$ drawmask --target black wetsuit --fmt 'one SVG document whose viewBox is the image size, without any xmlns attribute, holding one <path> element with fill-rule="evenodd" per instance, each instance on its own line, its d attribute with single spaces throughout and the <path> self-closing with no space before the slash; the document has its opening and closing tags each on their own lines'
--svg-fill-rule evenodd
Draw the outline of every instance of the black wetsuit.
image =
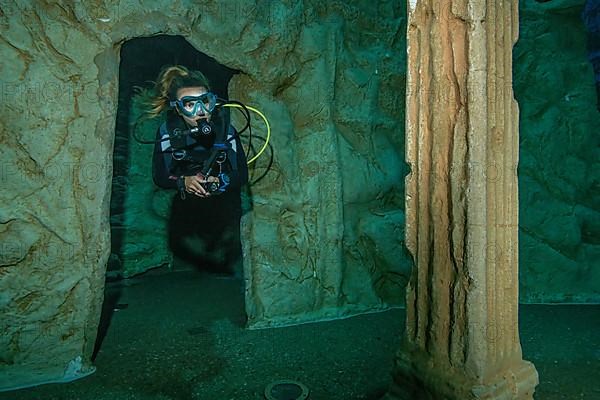
<svg viewBox="0 0 600 400">
<path fill-rule="evenodd" d="M 173 201 L 169 223 L 169 245 L 175 256 L 202 269 L 219 272 L 240 272 L 241 248 L 239 230 L 241 211 L 241 189 L 248 181 L 247 161 L 239 138 L 235 130 L 229 123 L 228 113 L 223 112 L 220 118 L 213 118 L 215 131 L 220 132 L 221 139 L 228 137 L 230 145 L 226 151 L 227 157 L 221 168 L 230 178 L 230 183 L 222 194 L 202 198 L 179 190 Z M 196 139 L 189 135 L 185 135 L 171 141 L 158 142 L 161 138 L 171 134 L 177 128 L 182 130 L 189 129 L 183 119 L 174 112 L 169 112 L 167 120 L 156 133 L 157 141 L 153 156 L 153 178 L 156 185 L 166 189 L 181 189 L 181 175 L 194 175 L 204 167 L 204 162 L 210 155 L 215 141 L 219 133 L 206 136 L 201 135 Z M 186 150 L 187 156 L 180 161 L 173 158 L 173 147 Z M 218 173 L 219 167 L 215 162 L 213 171 Z M 228 126 L 226 135 L 224 126 Z"/>
</svg>

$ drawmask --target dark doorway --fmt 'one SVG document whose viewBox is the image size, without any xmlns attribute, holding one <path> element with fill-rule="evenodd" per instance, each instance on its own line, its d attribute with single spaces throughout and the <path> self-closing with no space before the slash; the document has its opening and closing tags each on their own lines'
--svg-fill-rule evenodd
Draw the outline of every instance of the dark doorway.
<svg viewBox="0 0 600 400">
<path fill-rule="evenodd" d="M 132 122 L 137 116 L 132 114 L 132 99 L 136 92 L 136 88 L 151 88 L 161 69 L 168 65 L 182 65 L 192 70 L 199 70 L 205 74 L 211 83 L 211 90 L 224 99 L 228 98 L 227 88 L 230 80 L 236 71 L 225 67 L 206 55 L 199 52 L 181 36 L 160 35 L 153 37 L 136 38 L 123 43 L 121 50 L 121 61 L 119 71 L 119 98 L 113 159 L 113 186 L 111 204 L 111 224 L 112 242 L 111 261 L 108 267 L 111 276 L 118 276 L 128 248 L 122 244 L 127 227 L 123 225 L 127 217 L 125 194 L 132 189 L 128 177 L 133 162 L 131 157 L 133 126 Z M 223 270 L 232 269 L 231 263 L 238 262 L 241 255 L 241 247 L 239 241 L 239 194 L 234 193 L 214 199 L 210 199 L 202 209 L 211 209 L 201 216 L 193 210 L 182 208 L 181 203 L 175 202 L 169 226 L 170 247 L 175 256 L 202 268 Z M 199 237 L 206 249 L 228 256 L 216 261 L 203 258 L 201 252 L 189 251 L 187 243 L 198 243 L 188 237 L 192 235 Z M 153 132 L 135 132 L 146 139 L 152 139 Z M 151 165 L 138 167 L 151 169 Z"/>
<path fill-rule="evenodd" d="M 199 52 L 181 36 L 160 35 L 152 37 L 135 38 L 122 43 L 119 70 L 119 93 L 113 157 L 113 180 L 110 210 L 111 232 L 111 254 L 107 268 L 107 284 L 95 353 L 97 353 L 108 330 L 113 312 L 128 307 L 126 296 L 122 296 L 122 288 L 136 283 L 136 279 L 122 280 L 152 269 L 159 274 L 161 270 L 170 271 L 168 267 L 150 256 L 131 269 L 129 265 L 137 263 L 137 255 L 156 252 L 156 243 L 161 243 L 163 247 L 159 252 L 166 253 L 170 260 L 169 250 L 173 255 L 173 262 L 169 267 L 182 270 L 204 270 L 232 275 L 242 275 L 241 246 L 239 231 L 241 211 L 239 190 L 210 199 L 200 207 L 193 207 L 176 200 L 177 193 L 173 190 L 160 189 L 152 183 L 151 176 L 152 167 L 151 158 L 139 156 L 140 151 L 151 155 L 154 146 L 150 144 L 141 144 L 134 140 L 134 135 L 145 140 L 154 140 L 157 126 L 162 122 L 158 117 L 154 127 L 138 129 L 136 122 L 140 116 L 139 104 L 134 100 L 140 89 L 151 89 L 162 68 L 171 65 L 182 65 L 191 70 L 199 70 L 208 78 L 213 92 L 223 99 L 228 99 L 228 85 L 231 78 L 237 71 L 227 68 L 208 56 Z M 149 193 L 169 200 L 160 224 L 152 222 L 160 220 L 153 213 L 156 207 L 149 198 Z M 148 175 L 143 181 L 139 179 L 140 174 Z M 138 197 L 131 195 L 138 192 L 146 193 Z"/>
<path fill-rule="evenodd" d="M 136 88 L 151 88 L 162 68 L 168 65 L 183 65 L 189 69 L 202 71 L 210 82 L 212 91 L 222 98 L 228 99 L 227 88 L 230 80 L 236 71 L 226 67 L 206 55 L 199 52 L 181 36 L 160 35 L 152 37 L 136 38 L 123 43 L 121 50 L 121 62 L 119 68 L 119 102 L 117 114 L 115 144 L 113 156 L 113 188 L 111 202 L 111 231 L 112 235 L 111 260 L 108 267 L 109 273 L 113 276 L 118 276 L 129 246 L 123 246 L 123 238 L 128 228 L 122 224 L 127 218 L 125 195 L 132 188 L 127 176 L 133 164 L 130 157 L 134 125 L 131 120 L 137 118 L 132 113 L 132 99 L 136 92 Z M 240 265 L 241 249 L 239 234 L 239 193 L 232 193 L 207 202 L 204 208 L 208 208 L 212 211 L 204 213 L 206 220 L 201 220 L 202 216 L 198 214 L 198 206 L 187 210 L 180 202 L 174 201 L 169 226 L 169 237 L 170 247 L 176 257 L 199 267 L 214 270 L 232 270 L 232 262 Z M 191 235 L 199 237 L 205 250 L 228 255 L 218 260 L 208 260 L 200 252 L 189 251 L 189 242 L 193 246 L 197 241 L 189 240 Z M 134 132 L 139 136 L 152 140 L 153 132 Z"/>
</svg>

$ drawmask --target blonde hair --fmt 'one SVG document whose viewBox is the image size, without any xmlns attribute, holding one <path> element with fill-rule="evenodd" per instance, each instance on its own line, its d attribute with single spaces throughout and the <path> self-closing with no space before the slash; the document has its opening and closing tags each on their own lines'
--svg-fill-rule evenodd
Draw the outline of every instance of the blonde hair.
<svg viewBox="0 0 600 400">
<path fill-rule="evenodd" d="M 136 88 L 138 94 L 142 97 L 142 101 L 147 110 L 145 113 L 147 118 L 154 118 L 160 115 L 166 110 L 170 108 L 170 101 L 176 99 L 176 95 L 178 90 L 183 87 L 204 87 L 208 90 L 210 90 L 208 79 L 199 71 L 190 71 L 185 66 L 178 65 L 164 67 L 161 71 L 152 89 Z"/>
</svg>

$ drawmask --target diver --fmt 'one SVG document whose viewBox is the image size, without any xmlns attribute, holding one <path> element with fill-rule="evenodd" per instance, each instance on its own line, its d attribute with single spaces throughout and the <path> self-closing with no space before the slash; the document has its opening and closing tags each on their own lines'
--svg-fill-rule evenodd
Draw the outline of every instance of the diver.
<svg viewBox="0 0 600 400">
<path fill-rule="evenodd" d="M 230 123 L 230 113 L 228 108 L 219 106 L 219 102 L 226 102 L 210 92 L 209 82 L 201 72 L 189 70 L 182 65 L 165 67 L 158 76 L 151 99 L 147 100 L 149 117 L 157 117 L 166 111 L 166 119 L 157 131 L 154 148 L 152 173 L 155 184 L 161 188 L 178 190 L 172 205 L 169 226 L 169 245 L 175 256 L 212 272 L 238 273 L 241 266 L 241 250 L 239 226 L 241 215 L 241 189 L 248 181 L 247 160 L 238 134 Z"/>
</svg>

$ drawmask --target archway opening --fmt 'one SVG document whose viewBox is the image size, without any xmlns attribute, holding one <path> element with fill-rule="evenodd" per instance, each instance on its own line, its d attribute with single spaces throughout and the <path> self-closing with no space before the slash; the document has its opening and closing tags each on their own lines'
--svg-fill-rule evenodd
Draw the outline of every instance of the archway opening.
<svg viewBox="0 0 600 400">
<path fill-rule="evenodd" d="M 224 308 L 235 309 L 236 315 L 243 314 L 242 279 L 242 257 L 240 231 L 241 202 L 239 189 L 206 200 L 202 206 L 190 206 L 176 198 L 179 194 L 174 190 L 161 189 L 153 182 L 152 168 L 154 145 L 140 142 L 155 141 L 158 128 L 165 120 L 164 116 L 150 119 L 144 118 L 143 92 L 151 90 L 161 70 L 166 66 L 181 65 L 191 70 L 201 71 L 209 80 L 211 91 L 221 98 L 228 99 L 228 83 L 236 71 L 220 64 L 212 58 L 198 51 L 181 36 L 160 35 L 158 36 L 134 38 L 123 43 L 120 51 L 118 107 L 115 128 L 112 189 L 110 211 L 111 235 L 111 255 L 107 266 L 105 298 L 96 347 L 97 352 L 107 331 L 113 313 L 128 306 L 130 301 L 124 289 L 141 274 L 161 275 L 160 284 L 173 284 L 174 280 L 164 277 L 167 273 L 182 272 L 209 277 L 229 278 L 226 289 L 201 287 L 208 293 L 226 290 L 237 294 L 228 297 L 230 302 Z M 205 285 L 211 285 L 211 279 L 205 279 Z M 150 291 L 160 290 L 157 286 Z"/>
<path fill-rule="evenodd" d="M 121 60 L 119 72 L 119 98 L 113 159 L 113 180 L 111 206 L 111 260 L 108 268 L 109 276 L 128 277 L 160 265 L 173 254 L 173 266 L 181 265 L 180 261 L 209 269 L 229 269 L 231 260 L 214 260 L 201 248 L 193 249 L 194 245 L 223 254 L 225 248 L 237 258 L 241 257 L 238 235 L 230 235 L 223 241 L 223 228 L 239 231 L 239 226 L 235 229 L 236 219 L 231 217 L 238 209 L 229 197 L 222 197 L 205 206 L 213 211 L 204 215 L 205 221 L 194 219 L 193 210 L 171 209 L 172 191 L 168 193 L 154 186 L 150 192 L 147 187 L 152 187 L 150 157 L 153 149 L 152 145 L 138 143 L 133 139 L 154 140 L 157 126 L 162 122 L 160 117 L 153 121 L 145 121 L 139 95 L 140 89 L 151 89 L 162 68 L 169 65 L 182 65 L 192 70 L 199 70 L 205 74 L 211 83 L 211 90 L 220 97 L 228 99 L 227 86 L 235 71 L 221 65 L 211 58 L 197 51 L 181 36 L 160 35 L 154 37 L 136 38 L 123 43 L 121 50 Z M 167 229 L 168 250 L 161 246 L 162 234 L 156 232 L 161 226 Z M 196 240 L 199 235 L 201 242 Z M 151 243 L 157 244 L 150 248 Z"/>
</svg>

